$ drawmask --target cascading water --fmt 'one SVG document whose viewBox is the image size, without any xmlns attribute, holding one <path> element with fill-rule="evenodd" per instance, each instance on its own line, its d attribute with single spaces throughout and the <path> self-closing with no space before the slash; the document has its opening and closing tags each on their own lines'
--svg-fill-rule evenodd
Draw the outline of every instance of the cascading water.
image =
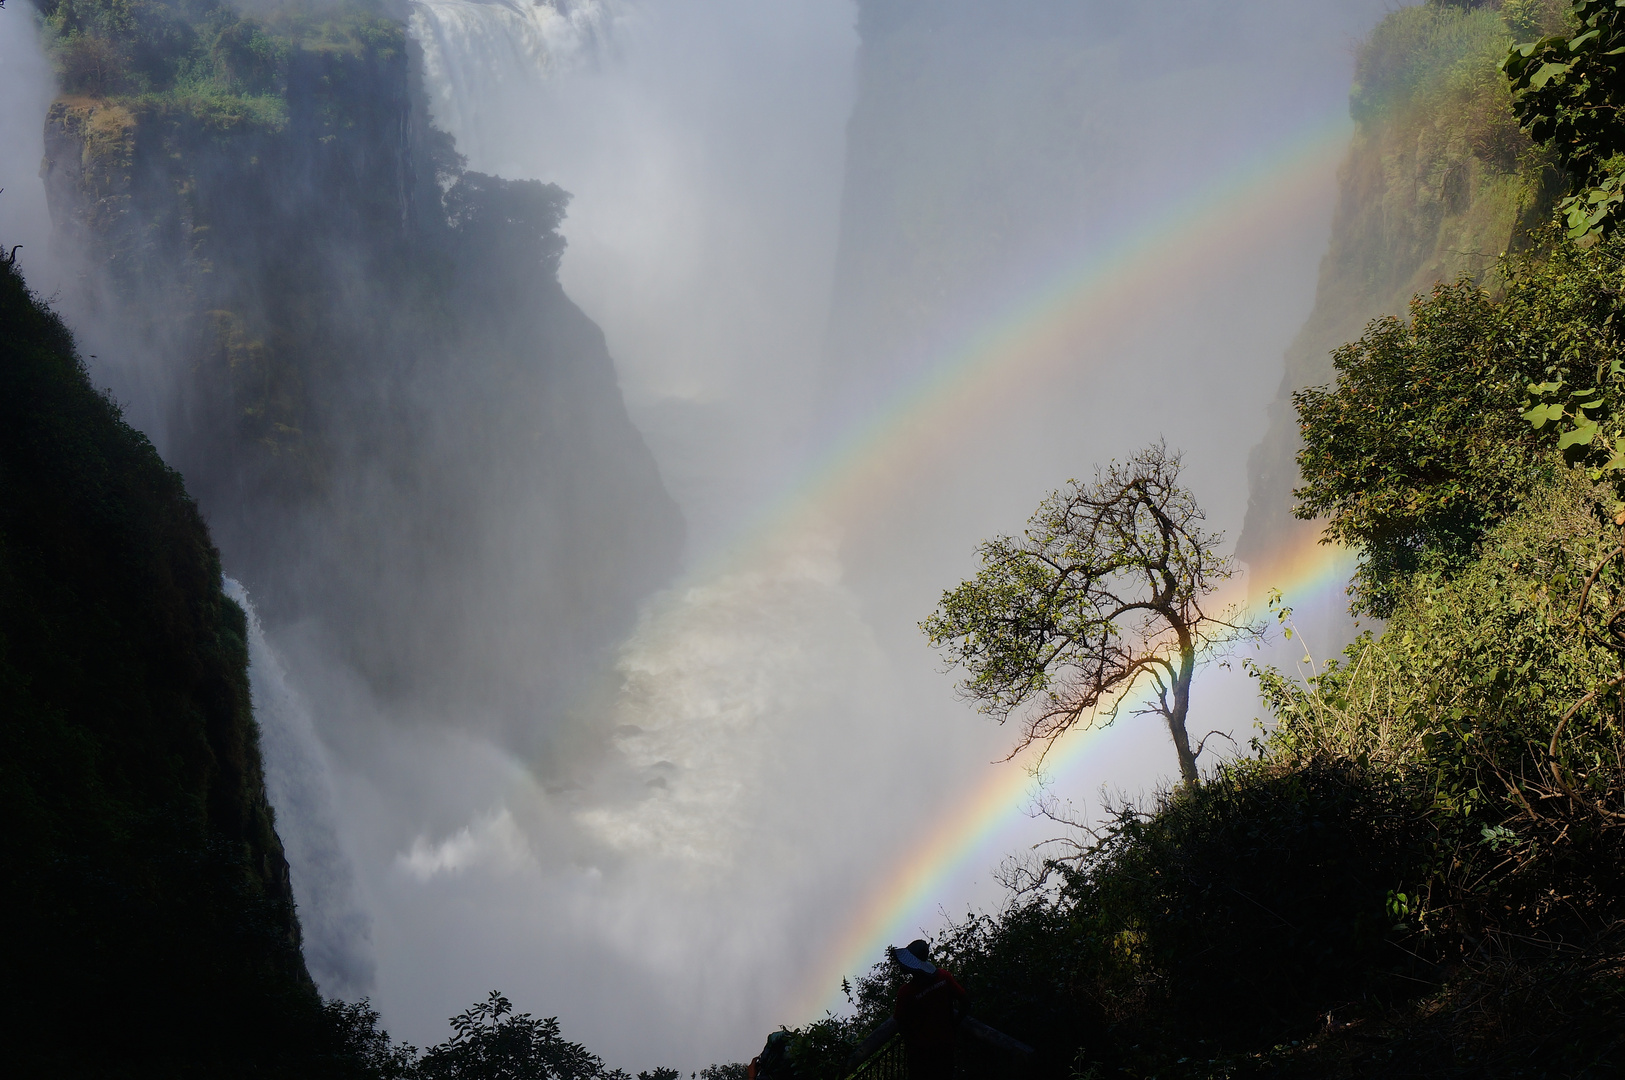
<svg viewBox="0 0 1625 1080">
<path fill-rule="evenodd" d="M 0 149 L 0 241 L 9 249 L 20 246 L 19 259 L 29 277 L 30 285 L 42 295 L 56 295 L 63 275 L 50 256 L 50 220 L 43 186 L 38 179 L 39 163 L 43 153 L 43 117 L 54 92 L 53 73 L 42 51 L 29 4 L 16 4 L 0 9 Z"/>
<path fill-rule="evenodd" d="M 370 920 L 357 897 L 354 868 L 339 836 L 331 768 L 308 707 L 291 684 L 283 662 L 268 642 L 250 596 L 241 584 L 227 577 L 224 592 L 244 609 L 248 622 L 249 672 L 255 719 L 259 729 L 267 791 L 277 816 L 277 828 L 289 861 L 307 965 L 325 994 L 354 998 L 372 992 L 375 972 Z"/>
<path fill-rule="evenodd" d="M 589 58 L 592 50 L 609 37 L 618 12 L 616 0 L 414 0 L 409 28 L 423 51 L 423 68 L 437 122 L 467 139 L 463 151 L 484 149 L 474 145 L 475 118 L 482 104 L 533 88 L 571 65 Z"/>
</svg>

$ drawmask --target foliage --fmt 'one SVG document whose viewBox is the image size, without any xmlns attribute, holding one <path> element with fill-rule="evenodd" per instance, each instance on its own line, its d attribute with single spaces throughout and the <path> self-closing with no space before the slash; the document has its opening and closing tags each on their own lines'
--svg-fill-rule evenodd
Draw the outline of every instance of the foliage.
<svg viewBox="0 0 1625 1080">
<path fill-rule="evenodd" d="M 1502 65 L 1513 88 L 1513 110 L 1533 139 L 1550 145 L 1559 163 L 1572 177 L 1575 192 L 1558 204 L 1572 238 L 1615 232 L 1625 211 L 1625 157 L 1625 115 L 1625 10 L 1613 0 L 1575 0 L 1570 30 L 1513 46 Z"/>
<path fill-rule="evenodd" d="M 1350 115 L 1365 127 L 1401 131 L 1412 128 L 1425 139 L 1429 133 L 1460 132 L 1473 156 L 1501 172 L 1541 173 L 1545 154 L 1533 153 L 1513 111 L 1513 91 L 1500 69 L 1511 42 L 1562 30 L 1568 23 L 1568 0 L 1506 0 L 1500 3 L 1434 1 L 1398 8 L 1383 19 L 1357 53 L 1354 84 L 1350 96 Z"/>
<path fill-rule="evenodd" d="M 1362 339 L 1335 352 L 1336 386 L 1307 388 L 1292 395 L 1304 444 L 1297 455 L 1302 481 L 1294 514 L 1304 519 L 1328 518 L 1323 540 L 1358 549 L 1360 561 L 1352 587 L 1355 611 L 1386 617 L 1406 577 L 1424 568 L 1443 570 L 1459 567 L 1472 557 L 1485 529 L 1508 513 L 1543 468 L 1530 451 L 1536 440 L 1515 414 L 1525 383 L 1506 355 L 1506 331 L 1526 340 L 1537 328 L 1515 326 L 1530 304 L 1497 305 L 1487 293 L 1465 280 L 1413 300 L 1409 323 L 1388 316 L 1371 323 Z"/>
<path fill-rule="evenodd" d="M 562 1038 L 556 1017 L 538 1020 L 526 1013 L 514 1014 L 508 998 L 493 990 L 484 1002 L 477 1003 L 450 1020 L 454 1033 L 448 1041 L 426 1051 L 412 1075 L 419 1080 L 627 1080 L 626 1073 L 605 1071 L 602 1060 L 582 1046 Z"/>
<path fill-rule="evenodd" d="M 1001 536 L 980 545 L 982 568 L 975 578 L 944 594 L 935 613 L 921 625 L 935 647 L 948 649 L 953 662 L 970 672 L 960 689 L 1002 722 L 1015 710 L 1030 705 L 1019 745 L 1053 740 L 1080 723 L 1112 722 L 1126 698 L 1143 679 L 1155 688 L 1155 696 L 1144 711 L 1163 715 L 1173 736 L 1184 780 L 1196 779 L 1195 757 L 1185 730 L 1191 677 L 1198 663 L 1228 642 L 1262 633 L 1230 610 L 1212 613 L 1203 607 L 1207 597 L 1233 573 L 1231 560 L 1217 551 L 1222 537 L 1202 530 L 1204 514 L 1179 480 L 1181 459 L 1159 442 L 1122 463 L 1112 462 L 1087 486 L 1076 481 L 1045 499 L 1020 538 Z"/>
<path fill-rule="evenodd" d="M 1521 928 L 1585 927 L 1595 932 L 1625 880 L 1625 780 L 1619 699 L 1584 700 L 1619 671 L 1618 655 L 1579 632 L 1575 617 L 1584 578 L 1616 536 L 1604 496 L 1579 475 L 1560 471 L 1549 486 L 1485 537 L 1480 558 L 1458 575 L 1418 574 L 1407 584 L 1380 639 L 1367 634 L 1305 689 L 1266 675 L 1263 687 L 1280 724 L 1272 745 L 1285 759 L 1355 758 L 1415 783 L 1436 851 L 1417 899 L 1417 918 L 1428 933 L 1454 933 L 1510 920 Z"/>
<path fill-rule="evenodd" d="M 377 63 L 405 53 L 404 29 L 369 0 L 341 0 L 337 3 L 282 3 L 266 5 L 258 18 L 243 15 L 223 0 L 37 0 L 45 26 L 47 46 L 65 92 L 134 99 L 148 106 L 215 116 L 231 116 L 274 128 L 287 121 L 287 84 L 292 66 L 306 56 L 342 53 Z"/>
<path fill-rule="evenodd" d="M 445 194 L 444 199 L 448 222 L 464 243 L 481 252 L 485 271 L 504 277 L 510 259 L 535 265 L 538 261 L 546 274 L 555 275 L 566 244 L 559 231 L 571 196 L 556 185 L 534 180 L 509 180 L 474 172 L 463 172 Z"/>
<path fill-rule="evenodd" d="M 1350 96 L 1350 110 L 1354 120 L 1366 123 L 1388 118 L 1397 106 L 1432 113 L 1453 91 L 1459 81 L 1478 69 L 1493 71 L 1495 58 L 1505 53 L 1508 29 L 1496 12 L 1489 10 L 1458 11 L 1448 4 L 1428 3 L 1397 9 L 1377 26 L 1356 57 L 1355 79 Z"/>
<path fill-rule="evenodd" d="M 368 1080 L 412 1080 L 419 1051 L 414 1046 L 394 1042 L 388 1032 L 378 1026 L 380 1017 L 367 998 L 358 1002 L 351 1003 L 336 999 L 325 1002 L 323 1008 L 325 1018 L 335 1037 L 335 1056 L 354 1063 Z"/>
<path fill-rule="evenodd" d="M 1333 1005 L 1359 999 L 1398 1000 L 1426 964 L 1391 944 L 1404 936 L 1387 912 L 1387 898 L 1421 846 L 1403 809 L 1408 793 L 1345 764 L 1291 769 L 1258 761 L 1228 769 L 1198 785 L 1184 785 L 1143 811 L 1125 805 L 1077 859 L 1048 865 L 1048 886 L 1017 894 L 998 915 L 970 914 L 946 927 L 932 944 L 932 956 L 967 986 L 970 1014 L 1037 1049 L 1030 1060 L 966 1039 L 960 1045 L 961 1074 L 982 1077 L 1097 1075 L 1164 1075 L 1179 1062 L 1236 1054 L 1294 1036 Z M 825 1022 L 853 1044 L 889 1014 L 900 978 L 893 964 L 880 963 L 852 989 L 853 1017 Z M 809 1080 L 845 1078 L 839 1067 L 796 1072 Z"/>
<path fill-rule="evenodd" d="M 1413 300 L 1409 324 L 1393 318 L 1375 320 L 1361 340 L 1336 352 L 1337 385 L 1305 389 L 1294 395 L 1303 437 L 1298 516 L 1328 518 L 1325 539 L 1357 548 L 1361 561 L 1353 588 L 1355 611 L 1386 616 L 1407 574 L 1456 568 L 1473 558 L 1480 538 L 1556 466 L 1538 451 L 1549 447 L 1597 481 L 1625 482 L 1625 369 L 1621 369 L 1619 315 L 1625 271 L 1620 240 L 1573 246 L 1549 237 L 1533 250 L 1501 259 L 1502 294 L 1496 297 L 1464 280 Z"/>
<path fill-rule="evenodd" d="M 748 1066 L 742 1063 L 730 1063 L 728 1064 L 713 1064 L 701 1069 L 698 1075 L 701 1080 L 746 1080 L 748 1073 Z"/>
<path fill-rule="evenodd" d="M 583 1046 L 563 1038 L 557 1018 L 536 1019 L 527 1013 L 514 1013 L 512 1003 L 500 991 L 491 991 L 486 998 L 448 1020 L 453 1032 L 446 1041 L 421 1051 L 411 1045 L 396 1043 L 378 1025 L 378 1014 L 365 999 L 358 1003 L 328 1002 L 325 1010 L 346 1055 L 361 1065 L 367 1077 L 377 1080 L 632 1080 L 623 1070 L 606 1070 L 601 1059 Z M 638 1073 L 638 1080 L 677 1080 L 681 1073 L 669 1067 Z M 710 1066 L 710 1070 L 727 1070 L 733 1066 Z M 728 1076 L 727 1072 L 702 1074 Z"/>
<path fill-rule="evenodd" d="M 1567 27 L 1573 0 L 1501 0 L 1500 7 L 1501 18 L 1514 42 L 1525 42 L 1548 33 L 1554 33 Z"/>
<path fill-rule="evenodd" d="M 1585 467 L 1593 480 L 1606 480 L 1625 491 L 1625 369 L 1621 362 L 1621 298 L 1625 280 L 1625 245 L 1612 240 L 1587 246 L 1561 245 L 1544 262 L 1519 264 L 1512 274 L 1504 326 L 1508 352 L 1524 361 L 1521 373 L 1527 382 L 1523 418 L 1571 463 Z"/>
</svg>

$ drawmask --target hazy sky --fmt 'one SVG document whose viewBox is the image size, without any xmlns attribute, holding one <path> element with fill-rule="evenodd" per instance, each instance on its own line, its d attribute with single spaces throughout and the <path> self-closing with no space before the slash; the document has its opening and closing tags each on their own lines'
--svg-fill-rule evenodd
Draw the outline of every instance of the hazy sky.
<svg viewBox="0 0 1625 1080">
<path fill-rule="evenodd" d="M 959 703 L 915 627 L 941 590 L 971 571 L 978 539 L 1018 527 L 1044 492 L 1160 435 L 1187 451 L 1191 485 L 1232 540 L 1246 504 L 1245 462 L 1281 375 L 1280 354 L 1308 312 L 1330 218 L 1354 42 L 1392 5 L 1385 0 L 1176 0 L 942 5 L 932 33 L 901 33 L 860 58 L 855 5 L 835 0 L 585 0 L 564 11 L 542 5 L 429 0 L 414 9 L 436 121 L 451 129 L 474 170 L 554 181 L 574 193 L 561 278 L 572 297 L 605 329 L 628 403 L 690 525 L 689 575 L 652 601 L 600 694 L 571 704 L 608 743 L 544 786 L 537 765 L 447 717 L 439 725 L 392 725 L 357 679 L 323 661 L 295 629 L 262 644 L 283 668 L 281 708 L 313 734 L 283 745 L 284 791 L 302 776 L 317 865 L 293 868 L 329 888 L 327 944 L 330 991 L 370 986 L 391 1030 L 421 1044 L 445 1037 L 444 1019 L 495 987 L 626 1069 L 748 1059 L 775 1025 L 811 1020 L 839 980 L 817 983 L 890 875 L 966 797 L 999 775 L 1010 737 Z M 21 2 L 0 12 L 0 239 L 44 247 L 38 131 L 50 90 Z M 903 941 L 972 905 L 997 906 L 992 866 L 1047 832 L 1013 811 L 978 844 L 959 844 L 922 900 L 871 924 Z M 1142 794 L 1175 771 L 1165 732 L 1125 721 L 1056 781 L 1058 794 L 1092 805 L 1100 786 Z M 1035 298 L 1084 279 L 1075 307 L 1126 281 L 1121 298 L 1000 368 Z M 977 341 L 986 342 L 986 413 L 911 411 L 905 404 Z M 1244 679 L 1219 671 L 1201 687 L 1192 728 L 1246 732 L 1257 710 Z M 854 444 L 854 428 L 902 431 L 911 416 L 921 436 Z M 832 447 L 861 447 L 844 466 Z"/>
</svg>

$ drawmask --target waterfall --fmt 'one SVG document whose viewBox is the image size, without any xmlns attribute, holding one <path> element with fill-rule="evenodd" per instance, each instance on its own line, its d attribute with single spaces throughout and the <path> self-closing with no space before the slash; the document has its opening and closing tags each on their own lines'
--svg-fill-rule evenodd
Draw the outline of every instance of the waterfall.
<svg viewBox="0 0 1625 1080">
<path fill-rule="evenodd" d="M 375 971 L 370 920 L 357 898 L 353 865 L 339 837 L 331 770 L 310 710 L 289 681 L 284 664 L 267 639 L 247 590 L 230 577 L 224 580 L 225 591 L 247 614 L 251 693 L 259 731 L 267 792 L 276 814 L 276 826 L 288 858 L 308 969 L 324 993 L 352 999 L 372 992 Z"/>
<path fill-rule="evenodd" d="M 40 44 L 32 5 L 16 3 L 0 10 L 0 243 L 7 251 L 20 246 L 19 261 L 32 289 L 44 296 L 54 296 L 68 276 L 51 253 L 51 224 L 39 165 L 43 154 L 43 119 L 55 91 L 54 76 Z"/>
<path fill-rule="evenodd" d="M 613 0 L 415 0 L 409 23 L 412 35 L 423 50 L 423 68 L 435 121 L 467 143 L 477 128 L 477 116 L 483 105 L 527 84 L 543 82 L 587 55 L 606 37 L 618 13 Z"/>
</svg>

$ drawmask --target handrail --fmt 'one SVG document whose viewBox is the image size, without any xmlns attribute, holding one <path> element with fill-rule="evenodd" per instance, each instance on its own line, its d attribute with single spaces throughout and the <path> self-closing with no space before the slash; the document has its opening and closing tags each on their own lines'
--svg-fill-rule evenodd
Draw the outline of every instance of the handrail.
<svg viewBox="0 0 1625 1080">
<path fill-rule="evenodd" d="M 901 1035 L 895 1034 L 848 1072 L 845 1080 L 907 1080 L 909 1074 L 907 1059 Z"/>
</svg>

